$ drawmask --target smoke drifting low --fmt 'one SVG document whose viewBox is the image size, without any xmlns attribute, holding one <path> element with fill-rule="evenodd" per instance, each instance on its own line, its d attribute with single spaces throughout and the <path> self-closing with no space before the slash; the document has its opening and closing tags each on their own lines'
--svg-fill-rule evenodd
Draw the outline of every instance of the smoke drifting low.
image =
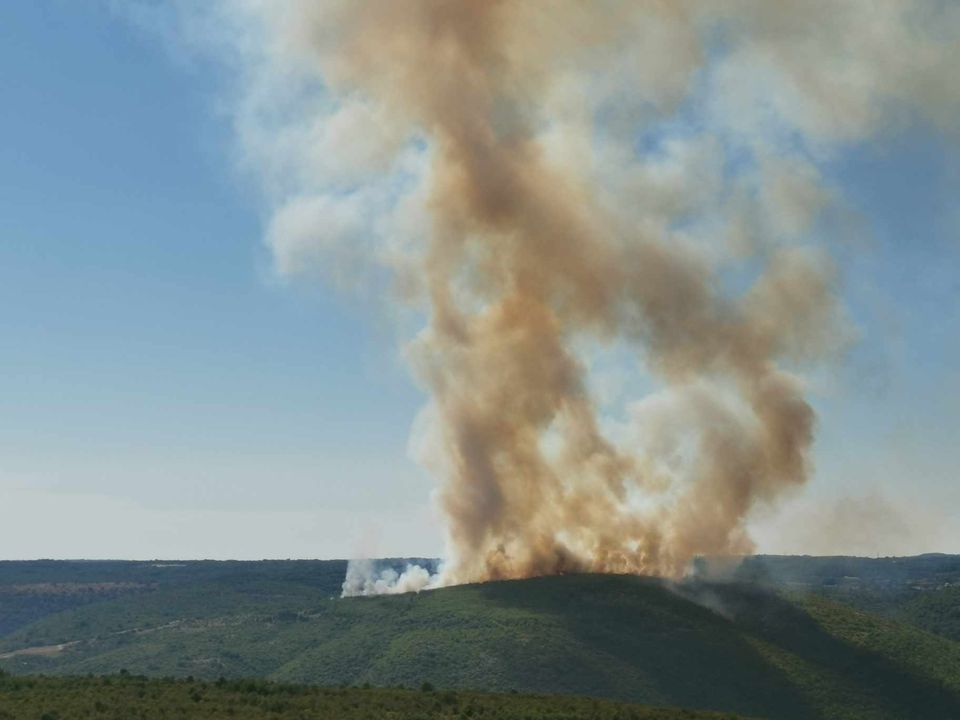
<svg viewBox="0 0 960 720">
<path fill-rule="evenodd" d="M 342 588 L 342 593 L 344 597 L 418 592 L 436 583 L 438 578 L 436 574 L 432 575 L 428 569 L 416 564 L 408 564 L 401 573 L 390 567 L 378 568 L 372 560 L 365 559 L 361 560 L 351 560 L 348 564 L 347 573 Z"/>
<path fill-rule="evenodd" d="M 417 454 L 439 479 L 438 504 L 447 523 L 448 549 L 442 572 L 434 578 L 417 568 L 384 577 L 356 564 L 344 584 L 345 594 L 368 594 L 455 583 L 577 571 L 681 574 L 696 554 L 731 555 L 753 549 L 745 525 L 752 510 L 802 486 L 808 478 L 815 421 L 801 373 L 837 351 L 847 339 L 830 250 L 838 229 L 849 228 L 839 190 L 823 180 L 820 169 L 840 148 L 917 120 L 950 132 L 960 109 L 952 68 L 958 67 L 958 6 L 935 2 L 737 2 L 524 0 L 296 0 L 231 5 L 225 21 L 244 30 L 238 45 L 245 70 L 238 129 L 247 162 L 261 173 L 276 208 L 267 238 L 283 273 L 323 271 L 348 287 L 378 287 L 383 274 L 422 325 L 405 352 L 431 399 L 417 425 Z M 638 377 L 603 399 L 603 357 Z"/>
</svg>

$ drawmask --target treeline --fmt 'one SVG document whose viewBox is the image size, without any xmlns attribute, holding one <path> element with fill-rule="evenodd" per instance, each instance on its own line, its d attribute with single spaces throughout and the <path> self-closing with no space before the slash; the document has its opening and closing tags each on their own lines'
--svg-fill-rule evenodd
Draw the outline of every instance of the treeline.
<svg viewBox="0 0 960 720">
<path fill-rule="evenodd" d="M 129 720 L 134 717 L 144 720 L 229 718 L 235 720 L 308 720 L 323 718 L 346 720 L 453 718 L 468 720 L 735 720 L 739 716 L 674 709 L 660 709 L 580 697 L 466 692 L 434 689 L 428 681 L 416 689 L 359 687 L 322 688 L 278 683 L 255 679 L 200 681 L 192 679 L 150 678 L 122 673 L 111 676 L 67 677 L 11 676 L 0 673 L 0 720 Z"/>
</svg>

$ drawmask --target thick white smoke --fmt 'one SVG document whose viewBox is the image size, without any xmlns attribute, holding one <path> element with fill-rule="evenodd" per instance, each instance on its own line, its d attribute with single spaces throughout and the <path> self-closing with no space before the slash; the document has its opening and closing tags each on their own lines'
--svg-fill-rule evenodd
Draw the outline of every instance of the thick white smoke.
<svg viewBox="0 0 960 720">
<path fill-rule="evenodd" d="M 391 567 L 378 568 L 374 561 L 367 559 L 356 559 L 349 561 L 346 576 L 342 586 L 342 595 L 346 597 L 417 592 L 434 587 L 439 583 L 439 575 L 430 573 L 426 568 L 416 564 L 407 564 L 404 570 L 399 573 Z"/>
</svg>

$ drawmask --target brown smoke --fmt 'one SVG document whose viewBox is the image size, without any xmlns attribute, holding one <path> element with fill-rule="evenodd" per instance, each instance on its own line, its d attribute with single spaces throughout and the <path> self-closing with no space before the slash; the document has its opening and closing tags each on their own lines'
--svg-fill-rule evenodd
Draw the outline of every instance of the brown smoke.
<svg viewBox="0 0 960 720">
<path fill-rule="evenodd" d="M 443 583 L 576 571 L 681 573 L 696 554 L 738 554 L 752 550 L 744 525 L 754 505 L 769 502 L 806 481 L 815 419 L 799 378 L 786 369 L 820 357 L 837 345 L 837 312 L 832 265 L 816 247 L 800 244 L 832 197 L 812 164 L 759 142 L 752 148 L 767 184 L 757 192 L 724 186 L 723 172 L 670 179 L 669 167 L 630 166 L 629 128 L 671 116 L 710 61 L 710 29 L 722 28 L 735 48 L 716 75 L 721 86 L 759 57 L 786 81 L 788 90 L 768 101 L 780 113 L 802 99 L 794 129 L 819 144 L 875 132 L 886 103 L 928 105 L 934 122 L 949 115 L 951 98 L 922 99 L 931 83 L 900 89 L 893 82 L 910 69 L 889 56 L 883 32 L 896 32 L 909 3 L 866 4 L 737 2 L 522 0 L 353 0 L 289 5 L 280 23 L 285 51 L 316 67 L 330 91 L 400 145 L 411 140 L 428 146 L 420 202 L 431 218 L 398 271 L 403 292 L 426 301 L 429 323 L 410 347 L 411 362 L 432 395 L 434 467 L 443 478 L 438 500 L 448 523 L 449 551 Z M 583 347 L 629 346 L 664 389 L 633 409 L 638 420 L 626 439 L 611 439 L 591 392 Z M 679 220 L 696 212 L 719 217 L 710 240 L 697 244 L 676 227 Z M 605 183 L 597 179 L 607 151 L 623 172 Z M 721 274 L 734 264 L 751 270 L 739 284 L 725 284 Z M 931 45 L 915 63 L 939 71 L 943 60 Z M 718 152 L 707 136 L 696 147 L 707 157 Z M 733 83 L 718 105 L 747 92 Z M 816 13 L 837 15 L 835 23 L 810 24 Z M 829 43 L 852 45 L 855 63 Z M 281 237 L 274 247 L 294 253 Z"/>
</svg>

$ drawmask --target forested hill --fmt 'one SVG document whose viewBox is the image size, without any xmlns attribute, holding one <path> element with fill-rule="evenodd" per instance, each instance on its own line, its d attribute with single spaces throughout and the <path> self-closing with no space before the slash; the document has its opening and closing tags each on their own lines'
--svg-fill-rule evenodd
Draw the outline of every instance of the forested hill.
<svg viewBox="0 0 960 720">
<path fill-rule="evenodd" d="M 673 585 L 645 577 L 578 575 L 455 587 L 413 595 L 340 599 L 314 585 L 277 576 L 259 579 L 243 575 L 182 584 L 172 583 L 53 614 L 22 628 L 0 640 L 0 666 L 18 673 L 102 674 L 124 669 L 135 674 L 205 678 L 257 677 L 322 685 L 418 686 L 427 681 L 439 688 L 577 694 L 667 706 L 690 707 L 774 718 L 922 718 L 929 720 L 960 718 L 960 643 L 811 594 L 787 595 L 754 584 L 695 582 Z"/>
<path fill-rule="evenodd" d="M 346 561 L 165 561 L 67 561 L 40 560 L 36 561 L 0 561 L 0 639 L 47 616 L 68 612 L 82 606 L 153 594 L 158 592 L 197 599 L 199 595 L 217 595 L 220 589 L 234 591 L 255 590 L 255 586 L 265 584 L 307 597 L 339 595 L 347 565 Z"/>
</svg>

